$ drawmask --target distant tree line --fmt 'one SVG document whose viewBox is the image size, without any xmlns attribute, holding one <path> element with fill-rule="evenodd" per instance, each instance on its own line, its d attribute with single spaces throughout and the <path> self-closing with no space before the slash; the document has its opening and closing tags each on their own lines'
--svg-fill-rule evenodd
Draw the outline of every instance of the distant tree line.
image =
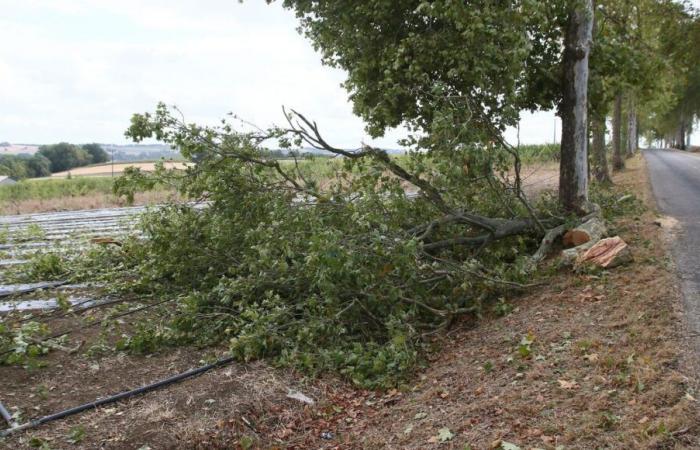
<svg viewBox="0 0 700 450">
<path fill-rule="evenodd" d="M 63 142 L 57 144 L 41 146 L 36 154 L 0 155 L 0 175 L 6 175 L 16 179 L 33 178 L 47 176 L 53 173 L 65 171 L 78 167 L 107 162 L 109 157 L 99 144 L 92 144 L 76 145 Z"/>
<path fill-rule="evenodd" d="M 157 151 L 147 151 L 136 153 L 119 150 L 115 150 L 113 154 L 115 162 L 147 161 L 160 159 L 171 160 L 184 160 L 184 158 L 177 152 L 171 150 Z"/>
</svg>

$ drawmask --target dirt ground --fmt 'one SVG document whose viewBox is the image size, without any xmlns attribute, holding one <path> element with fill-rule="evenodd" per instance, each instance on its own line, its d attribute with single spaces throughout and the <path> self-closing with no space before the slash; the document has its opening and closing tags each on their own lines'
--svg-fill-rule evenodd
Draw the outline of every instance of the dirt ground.
<svg viewBox="0 0 700 450">
<path fill-rule="evenodd" d="M 465 321 L 440 338 L 441 350 L 404 386 L 388 392 L 363 391 L 332 377 L 311 380 L 290 370 L 271 367 L 265 363 L 234 364 L 143 396 L 57 421 L 0 441 L 0 447 L 151 449 L 179 448 L 400 449 L 498 449 L 513 444 L 522 449 L 700 449 L 700 426 L 695 361 L 685 349 L 684 324 L 677 282 L 666 246 L 673 226 L 650 212 L 612 224 L 612 232 L 623 237 L 633 248 L 634 262 L 608 272 L 572 274 L 569 270 L 556 270 L 547 283 L 522 296 L 507 299 L 515 309 L 503 318 L 493 314 L 478 322 Z M 37 417 L 172 375 L 212 358 L 224 350 L 166 349 L 149 357 L 85 351 L 100 342 L 99 326 L 71 338 L 66 347 L 85 341 L 77 355 L 53 352 L 46 358 L 47 367 L 31 369 L 0 367 L 0 398 L 7 407 L 20 409 L 24 418 Z M 642 158 L 635 158 L 616 179 L 617 185 L 638 192 L 650 203 L 646 170 Z M 300 392 L 314 400 L 313 406 L 287 397 L 289 391 Z M 71 317 L 51 324 L 55 328 L 70 327 L 85 318 Z M 105 312 L 93 311 L 94 320 Z"/>
</svg>

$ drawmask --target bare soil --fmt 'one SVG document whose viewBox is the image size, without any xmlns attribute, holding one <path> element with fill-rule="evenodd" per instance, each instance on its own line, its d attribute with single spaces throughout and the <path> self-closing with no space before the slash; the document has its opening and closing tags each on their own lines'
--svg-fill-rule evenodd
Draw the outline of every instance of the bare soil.
<svg viewBox="0 0 700 450">
<path fill-rule="evenodd" d="M 140 397 L 51 423 L 0 442 L 7 448 L 27 448 L 44 443 L 50 448 L 146 448 L 435 449 L 495 449 L 505 442 L 532 449 L 685 449 L 700 448 L 700 426 L 696 375 L 686 349 L 678 285 L 668 254 L 666 229 L 656 224 L 654 210 L 618 221 L 610 227 L 634 249 L 634 263 L 608 271 L 580 274 L 554 269 L 547 283 L 522 296 L 507 299 L 515 309 L 504 317 L 489 313 L 482 321 L 464 321 L 438 340 L 440 350 L 432 355 L 428 365 L 401 388 L 385 392 L 363 391 L 333 377 L 310 380 L 290 370 L 271 367 L 265 363 L 235 364 Z M 148 357 L 110 353 L 88 356 L 84 351 L 101 339 L 96 329 L 72 337 L 66 347 L 84 339 L 83 351 L 73 355 L 53 351 L 46 359 L 47 367 L 31 369 L 0 367 L 0 398 L 7 407 L 21 409 L 25 418 L 35 417 L 157 380 L 200 364 L 200 360 L 217 355 L 223 349 L 169 348 Z M 618 186 L 634 190 L 650 201 L 646 170 L 640 158 L 629 161 L 627 171 L 614 177 Z M 289 390 L 299 391 L 316 400 L 313 406 L 287 397 Z M 77 430 L 85 431 L 80 443 L 68 443 Z M 69 326 L 85 319 L 77 317 L 51 326 Z"/>
</svg>

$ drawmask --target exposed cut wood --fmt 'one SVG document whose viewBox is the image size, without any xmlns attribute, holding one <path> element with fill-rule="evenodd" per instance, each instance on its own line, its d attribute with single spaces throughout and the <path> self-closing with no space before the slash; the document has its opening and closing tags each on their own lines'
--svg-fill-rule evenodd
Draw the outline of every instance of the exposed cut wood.
<svg viewBox="0 0 700 450">
<path fill-rule="evenodd" d="M 632 260 L 631 252 L 626 242 L 618 236 L 600 240 L 588 250 L 579 258 L 578 263 L 581 264 L 589 263 L 597 265 L 604 268 L 612 268 L 626 263 Z"/>
<path fill-rule="evenodd" d="M 563 238 L 563 245 L 568 248 L 572 247 L 576 247 L 592 241 L 594 243 L 601 239 L 605 234 L 607 230 L 603 221 L 596 217 L 566 232 Z"/>
</svg>

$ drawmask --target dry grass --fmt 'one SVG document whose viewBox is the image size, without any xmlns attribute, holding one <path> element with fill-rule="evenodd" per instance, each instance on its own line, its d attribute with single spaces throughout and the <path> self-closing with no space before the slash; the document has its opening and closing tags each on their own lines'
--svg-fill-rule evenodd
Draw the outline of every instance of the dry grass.
<svg viewBox="0 0 700 450">
<path fill-rule="evenodd" d="M 121 174 L 128 167 L 135 167 L 140 169 L 145 172 L 151 172 L 155 170 L 155 162 L 150 162 L 148 163 L 120 163 L 112 165 L 110 164 L 106 164 L 75 168 L 68 171 L 55 173 L 50 176 L 53 178 L 65 178 L 69 174 L 72 176 L 100 176 L 111 175 L 114 168 L 114 175 Z M 167 169 L 184 169 L 187 167 L 187 163 L 181 162 L 164 162 L 164 167 Z"/>
</svg>

